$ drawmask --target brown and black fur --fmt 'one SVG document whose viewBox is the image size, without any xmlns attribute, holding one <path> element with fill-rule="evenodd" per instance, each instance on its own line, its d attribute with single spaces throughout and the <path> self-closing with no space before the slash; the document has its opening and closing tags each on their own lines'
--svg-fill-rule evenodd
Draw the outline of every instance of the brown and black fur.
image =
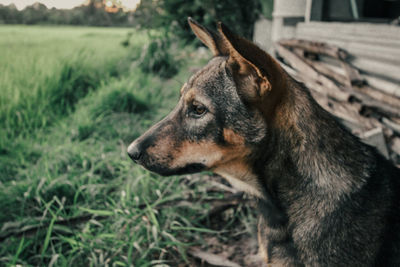
<svg viewBox="0 0 400 267">
<path fill-rule="evenodd" d="M 128 152 L 132 159 L 146 168 L 162 175 L 171 175 L 211 170 L 228 179 L 233 185 L 258 197 L 259 207 L 259 238 L 260 249 L 267 263 L 286 266 L 400 266 L 400 171 L 378 154 L 375 149 L 362 143 L 338 124 L 335 119 L 314 101 L 305 87 L 291 78 L 273 58 L 252 43 L 233 34 L 224 25 L 219 24 L 218 33 L 209 31 L 189 18 L 189 24 L 197 36 L 214 53 L 214 58 L 182 87 L 179 103 L 167 117 L 155 125 L 129 146 Z"/>
</svg>

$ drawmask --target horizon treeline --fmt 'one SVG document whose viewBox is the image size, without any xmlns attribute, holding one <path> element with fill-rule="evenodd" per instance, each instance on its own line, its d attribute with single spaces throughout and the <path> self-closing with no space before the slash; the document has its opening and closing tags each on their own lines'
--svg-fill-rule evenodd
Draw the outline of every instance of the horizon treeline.
<svg viewBox="0 0 400 267">
<path fill-rule="evenodd" d="M 71 9 L 65 9 L 47 8 L 44 4 L 37 2 L 19 11 L 14 4 L 6 5 L 0 5 L 0 24 L 14 24 L 41 25 L 45 24 L 52 25 L 75 25 L 98 26 L 133 26 L 134 24 L 133 11 L 127 11 L 118 6 L 107 7 L 103 1 L 90 0 L 88 4 L 75 7 Z"/>
</svg>

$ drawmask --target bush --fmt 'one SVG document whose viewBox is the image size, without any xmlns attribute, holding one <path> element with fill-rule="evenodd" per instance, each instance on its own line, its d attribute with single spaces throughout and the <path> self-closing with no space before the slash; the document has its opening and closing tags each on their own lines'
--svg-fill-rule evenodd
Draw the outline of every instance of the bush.
<svg viewBox="0 0 400 267">
<path fill-rule="evenodd" d="M 84 65 L 82 61 L 66 62 L 62 68 L 59 77 L 55 83 L 53 89 L 51 93 L 51 98 L 50 105 L 56 109 L 57 113 L 62 114 L 67 114 L 70 110 L 74 108 L 75 104 L 82 98 L 86 96 L 89 91 L 97 87 L 100 83 L 101 77 L 95 70 L 87 69 Z"/>
<path fill-rule="evenodd" d="M 139 65 L 142 71 L 146 73 L 153 73 L 158 75 L 162 78 L 170 78 L 178 73 L 180 62 L 174 57 L 171 45 L 172 41 L 166 33 L 163 37 L 153 37 L 151 42 L 143 49 L 141 58 L 139 60 Z"/>
<path fill-rule="evenodd" d="M 136 97 L 130 92 L 122 90 L 115 90 L 103 96 L 99 106 L 96 106 L 93 111 L 95 117 L 105 112 L 106 113 L 112 112 L 116 113 L 120 113 L 124 112 L 129 113 L 141 113 L 149 109 L 146 103 Z"/>
</svg>

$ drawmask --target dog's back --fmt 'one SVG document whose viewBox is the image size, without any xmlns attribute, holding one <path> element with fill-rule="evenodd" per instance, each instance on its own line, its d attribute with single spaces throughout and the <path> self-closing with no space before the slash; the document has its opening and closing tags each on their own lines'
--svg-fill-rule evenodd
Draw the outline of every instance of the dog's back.
<svg viewBox="0 0 400 267">
<path fill-rule="evenodd" d="M 383 266 L 400 266 L 400 170 L 396 168 L 372 147 L 364 144 L 334 121 L 332 115 L 321 116 L 320 130 L 315 134 L 319 140 L 313 146 L 321 146 L 318 150 L 325 150 L 327 164 L 317 164 L 316 169 L 328 168 L 324 171 L 327 179 L 335 179 L 328 192 L 321 192 L 321 187 L 316 187 L 310 195 L 319 196 L 313 198 L 314 203 L 320 202 L 320 209 L 314 204 L 309 207 L 315 209 L 320 225 L 308 239 L 310 252 L 308 256 L 303 255 L 303 262 L 307 263 L 308 259 L 312 259 L 314 255 L 320 255 L 321 260 L 315 261 L 322 265 L 366 266 L 370 265 Z M 314 161 L 320 161 L 325 158 L 315 150 Z M 324 113 L 321 108 L 311 101 L 319 114 Z M 321 139 L 328 139 L 325 147 L 322 143 Z M 328 195 L 333 193 L 332 200 Z M 310 260 L 309 262 L 312 266 L 314 262 Z"/>
<path fill-rule="evenodd" d="M 277 214 L 276 208 L 272 211 L 265 207 L 272 206 L 263 204 L 264 210 L 260 220 L 259 237 L 266 255 L 267 261 L 284 265 L 331 266 L 400 266 L 400 171 L 384 158 L 373 148 L 362 143 L 336 122 L 334 118 L 320 107 L 309 95 L 309 90 L 289 77 L 292 96 L 290 115 L 293 125 L 285 130 L 280 128 L 276 134 L 276 150 L 264 167 L 264 179 L 268 180 L 268 187 L 271 200 L 281 213 L 280 221 L 273 221 L 271 213 Z M 267 149 L 271 149 L 270 141 Z"/>
</svg>

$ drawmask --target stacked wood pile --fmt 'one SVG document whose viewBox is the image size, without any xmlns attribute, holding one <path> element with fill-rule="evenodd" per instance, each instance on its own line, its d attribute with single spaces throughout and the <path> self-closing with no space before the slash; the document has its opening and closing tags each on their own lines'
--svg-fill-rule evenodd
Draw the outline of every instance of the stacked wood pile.
<svg viewBox="0 0 400 267">
<path fill-rule="evenodd" d="M 400 166 L 400 85 L 394 81 L 377 79 L 372 82 L 367 81 L 365 75 L 352 65 L 351 61 L 354 57 L 341 48 L 321 42 L 292 39 L 279 41 L 276 45 L 277 56 L 288 73 L 308 87 L 315 100 L 325 109 L 339 119 L 352 133 L 361 138 L 364 142 L 374 146 L 386 157 L 393 161 L 396 165 Z"/>
<path fill-rule="evenodd" d="M 379 85 L 388 80 L 397 81 L 397 89 L 400 82 L 400 26 L 377 23 L 371 23 L 359 22 L 355 23 L 337 22 L 327 22 L 311 21 L 302 23 L 296 24 L 295 36 L 299 39 L 316 40 L 326 42 L 344 49 L 354 56 L 351 61 L 352 64 L 363 71 L 363 77 L 372 85 L 378 82 L 377 86 L 386 89 L 391 87 L 390 83 L 386 83 L 383 87 Z"/>
</svg>

